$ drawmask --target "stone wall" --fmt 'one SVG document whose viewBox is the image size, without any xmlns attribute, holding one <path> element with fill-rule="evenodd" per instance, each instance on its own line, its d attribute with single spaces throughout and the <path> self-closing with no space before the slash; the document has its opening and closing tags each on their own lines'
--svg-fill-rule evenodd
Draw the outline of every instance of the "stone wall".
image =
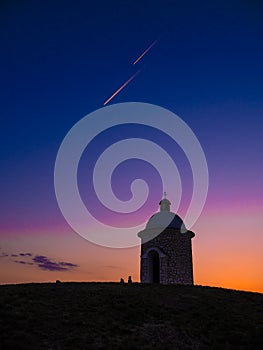
<svg viewBox="0 0 263 350">
<path fill-rule="evenodd" d="M 165 230 L 154 238 L 149 241 L 146 241 L 150 234 L 154 236 L 154 232 L 149 232 L 150 230 L 141 231 L 139 235 L 142 239 L 141 252 L 141 283 L 147 283 L 151 282 L 149 275 L 149 266 L 151 262 L 148 254 L 152 249 L 158 251 L 160 262 L 160 283 L 165 284 L 193 284 L 192 248 L 191 241 L 194 235 L 194 233 L 190 231 L 183 233 L 175 229 L 170 228 Z"/>
</svg>

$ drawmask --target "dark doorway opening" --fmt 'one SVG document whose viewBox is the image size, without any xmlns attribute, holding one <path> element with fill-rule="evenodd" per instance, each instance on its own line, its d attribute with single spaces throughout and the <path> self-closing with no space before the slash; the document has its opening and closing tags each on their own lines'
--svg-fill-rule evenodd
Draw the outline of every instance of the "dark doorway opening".
<svg viewBox="0 0 263 350">
<path fill-rule="evenodd" d="M 160 262 L 159 255 L 157 251 L 152 251 L 149 253 L 150 273 L 150 282 L 153 283 L 160 283 Z"/>
</svg>

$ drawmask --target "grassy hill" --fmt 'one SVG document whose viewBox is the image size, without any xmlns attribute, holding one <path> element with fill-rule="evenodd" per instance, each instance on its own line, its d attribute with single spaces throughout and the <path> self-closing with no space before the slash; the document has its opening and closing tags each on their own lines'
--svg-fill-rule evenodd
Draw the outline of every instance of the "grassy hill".
<svg viewBox="0 0 263 350">
<path fill-rule="evenodd" d="M 263 349 L 263 294 L 197 286 L 179 286 L 143 285 L 135 283 L 131 285 L 121 285 L 117 283 L 62 283 L 58 284 L 47 283 L 41 284 L 0 285 L 0 349 L 51 349 L 200 349 Z"/>
</svg>

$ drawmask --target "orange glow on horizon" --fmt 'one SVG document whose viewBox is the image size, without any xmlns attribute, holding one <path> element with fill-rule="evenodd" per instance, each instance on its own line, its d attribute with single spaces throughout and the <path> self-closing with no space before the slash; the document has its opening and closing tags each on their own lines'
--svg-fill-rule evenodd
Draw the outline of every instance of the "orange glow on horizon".
<svg viewBox="0 0 263 350">
<path fill-rule="evenodd" d="M 101 247 L 91 243 L 79 236 L 70 228 L 65 225 L 59 229 L 51 228 L 36 232 L 32 230 L 19 235 L 15 232 L 7 232 L 1 234 L 1 248 L 10 256 L 1 258 L 1 283 L 49 282 L 58 279 L 62 281 L 93 281 L 106 282 L 113 281 L 117 282 L 122 278 L 126 280 L 130 274 L 134 282 L 138 282 L 140 277 L 140 246 L 123 249 Z M 227 209 L 219 213 L 204 211 L 201 217 L 192 229 L 196 235 L 192 241 L 193 251 L 194 283 L 198 285 L 211 286 L 257 292 L 263 293 L 263 285 L 262 270 L 263 262 L 262 249 L 263 239 L 260 227 L 263 225 L 262 211 L 259 207 L 257 211 L 253 209 L 249 212 L 231 212 Z M 56 262 L 64 261 L 76 264 L 79 266 L 69 271 L 43 271 L 35 265 L 26 265 L 15 263 L 12 255 L 20 252 L 29 252 L 35 255 L 43 255 Z M 29 256 L 26 261 L 31 262 Z"/>
</svg>

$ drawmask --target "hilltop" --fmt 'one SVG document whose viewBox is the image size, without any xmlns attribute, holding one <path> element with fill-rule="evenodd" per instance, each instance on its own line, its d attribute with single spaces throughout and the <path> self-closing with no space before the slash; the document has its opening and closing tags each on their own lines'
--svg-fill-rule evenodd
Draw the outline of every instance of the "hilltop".
<svg viewBox="0 0 263 350">
<path fill-rule="evenodd" d="M 114 283 L 45 283 L 39 284 L 0 285 L 0 328 L 1 332 L 0 341 L 1 349 L 103 349 L 239 349 L 258 349 L 263 348 L 263 294 L 208 287 L 194 286 L 184 286 L 144 285 L 135 283 L 131 285 Z"/>
</svg>

